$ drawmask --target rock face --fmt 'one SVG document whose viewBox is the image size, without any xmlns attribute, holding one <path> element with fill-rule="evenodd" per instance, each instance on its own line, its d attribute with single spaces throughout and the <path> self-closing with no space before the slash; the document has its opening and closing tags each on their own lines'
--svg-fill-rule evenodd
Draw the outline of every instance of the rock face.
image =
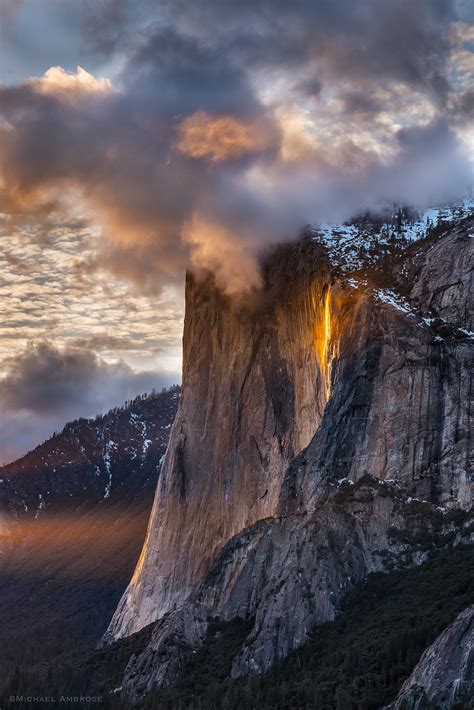
<svg viewBox="0 0 474 710">
<path fill-rule="evenodd" d="M 335 618 L 339 603 L 346 592 L 370 573 L 424 561 L 432 547 L 445 545 L 455 529 L 452 519 L 428 503 L 406 502 L 397 487 L 366 476 L 354 484 L 342 483 L 331 496 L 310 515 L 293 515 L 260 521 L 233 538 L 224 548 L 209 572 L 183 605 L 156 624 L 149 644 L 143 653 L 131 659 L 123 682 L 128 695 L 135 699 L 148 692 L 155 686 L 171 685 L 178 678 L 193 654 L 203 644 L 210 620 L 217 618 L 226 621 L 236 617 L 254 619 L 253 627 L 232 666 L 233 677 L 262 672 L 273 662 L 304 642 L 317 625 Z M 468 530 L 473 518 L 466 512 L 456 542 L 471 540 Z"/>
<path fill-rule="evenodd" d="M 154 490 L 179 400 L 179 387 L 170 391 L 139 398 L 94 420 L 80 420 L 67 424 L 62 431 L 18 461 L 0 469 L 0 507 L 2 523 L 0 530 L 0 621 L 3 642 L 0 649 L 0 676 L 4 681 L 9 675 L 2 669 L 9 664 L 25 666 L 97 643 L 134 569 L 146 531 Z"/>
<path fill-rule="evenodd" d="M 405 264 L 405 281 L 410 284 L 410 300 L 415 307 L 444 321 L 469 331 L 474 331 L 474 300 L 472 272 L 473 266 L 472 227 L 464 230 L 454 229 L 441 239 L 434 239 L 426 248 L 416 249 L 409 263 Z"/>
<path fill-rule="evenodd" d="M 459 615 L 454 621 L 423 654 L 413 672 L 403 686 L 395 702 L 389 706 L 389 710 L 423 710 L 433 709 L 446 710 L 454 708 L 472 708 L 474 704 L 474 607 L 471 606 Z"/>
<path fill-rule="evenodd" d="M 357 479 L 366 472 L 381 479 L 397 480 L 410 495 L 444 506 L 468 508 L 472 505 L 472 429 L 470 421 L 473 397 L 472 391 L 473 339 L 466 329 L 466 314 L 473 311 L 472 284 L 473 247 L 468 225 L 464 224 L 433 243 L 429 242 L 408 253 L 393 276 L 393 286 L 406 294 L 404 299 L 384 290 L 360 290 L 345 307 L 340 328 L 339 356 L 334 363 L 332 395 L 319 428 L 304 457 L 292 464 L 285 481 L 281 511 L 296 510 L 309 505 L 320 493 L 322 480 L 329 477 Z M 448 290 L 452 293 L 449 303 L 443 300 L 438 312 L 435 299 Z M 457 269 L 454 280 L 450 270 L 454 263 Z M 434 295 L 427 293 L 428 281 Z"/>
<path fill-rule="evenodd" d="M 334 345 L 331 335 L 329 291 L 331 274 L 322 249 L 307 241 L 295 248 L 279 250 L 268 263 L 266 271 L 267 289 L 255 301 L 235 302 L 221 295 L 210 282 L 199 283 L 189 275 L 186 290 L 187 307 L 184 330 L 182 399 L 161 473 L 146 541 L 136 572 L 110 626 L 108 640 L 132 633 L 180 605 L 209 568 L 217 553 L 231 536 L 260 519 L 271 516 L 277 511 L 281 487 L 288 462 L 308 444 L 321 419 L 329 392 L 330 366 Z"/>
<path fill-rule="evenodd" d="M 203 642 L 209 616 L 253 618 L 255 624 L 233 666 L 233 675 L 259 672 L 303 642 L 319 623 L 334 617 L 341 595 L 370 572 L 423 561 L 429 548 L 470 540 L 469 519 L 473 489 L 469 470 L 472 352 L 467 316 L 472 309 L 470 280 L 472 268 L 472 221 L 466 220 L 407 248 L 382 269 L 374 266 L 356 280 L 331 264 L 331 252 L 314 236 L 270 255 L 264 270 L 266 288 L 253 302 L 231 301 L 217 292 L 211 281 L 201 283 L 188 276 L 184 344 L 183 393 L 159 483 L 145 545 L 133 578 L 111 622 L 105 641 L 131 633 L 158 619 L 148 649 L 131 661 L 123 683 L 132 698 L 176 679 L 188 655 Z"/>
</svg>

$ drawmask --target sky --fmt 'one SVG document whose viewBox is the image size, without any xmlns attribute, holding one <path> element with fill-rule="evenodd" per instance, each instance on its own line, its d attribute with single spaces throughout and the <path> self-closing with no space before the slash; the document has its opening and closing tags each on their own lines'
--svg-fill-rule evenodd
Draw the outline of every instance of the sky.
<svg viewBox="0 0 474 710">
<path fill-rule="evenodd" d="M 94 416 L 138 393 L 180 381 L 184 270 L 214 274 L 218 287 L 231 297 L 260 287 L 259 255 L 271 244 L 296 238 L 306 225 L 345 220 L 359 212 L 398 203 L 424 207 L 463 198 L 473 180 L 474 48 L 473 5 L 467 0 L 273 0 L 0 0 L 0 462 L 14 459 L 76 416 Z"/>
</svg>

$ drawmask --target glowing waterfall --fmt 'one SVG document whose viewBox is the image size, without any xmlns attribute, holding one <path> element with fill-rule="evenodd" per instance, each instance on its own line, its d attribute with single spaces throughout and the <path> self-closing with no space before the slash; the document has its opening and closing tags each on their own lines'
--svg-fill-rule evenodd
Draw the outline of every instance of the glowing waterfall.
<svg viewBox="0 0 474 710">
<path fill-rule="evenodd" d="M 322 313 L 318 304 L 313 294 L 313 304 L 316 314 L 316 320 L 314 330 L 314 346 L 320 365 L 322 380 L 326 401 L 329 399 L 331 390 L 331 372 L 332 362 L 334 358 L 334 349 L 331 341 L 332 329 L 331 306 L 331 298 L 330 287 L 328 286 L 323 290 L 322 303 Z"/>
</svg>

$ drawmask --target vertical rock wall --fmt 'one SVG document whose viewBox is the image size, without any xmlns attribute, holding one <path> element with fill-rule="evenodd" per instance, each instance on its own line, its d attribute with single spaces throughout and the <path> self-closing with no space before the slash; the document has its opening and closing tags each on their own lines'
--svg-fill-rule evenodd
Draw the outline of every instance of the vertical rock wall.
<svg viewBox="0 0 474 710">
<path fill-rule="evenodd" d="M 308 242 L 277 250 L 269 259 L 265 268 L 267 287 L 259 296 L 238 301 L 229 299 L 217 291 L 211 280 L 199 281 L 192 276 L 187 276 L 182 398 L 162 469 L 146 540 L 137 569 L 110 625 L 107 640 L 132 633 L 178 606 L 207 571 L 224 543 L 236 533 L 260 519 L 272 516 L 276 512 L 282 483 L 289 461 L 308 445 L 321 420 L 330 391 L 330 369 L 336 346 L 331 337 L 330 272 L 321 249 Z"/>
</svg>

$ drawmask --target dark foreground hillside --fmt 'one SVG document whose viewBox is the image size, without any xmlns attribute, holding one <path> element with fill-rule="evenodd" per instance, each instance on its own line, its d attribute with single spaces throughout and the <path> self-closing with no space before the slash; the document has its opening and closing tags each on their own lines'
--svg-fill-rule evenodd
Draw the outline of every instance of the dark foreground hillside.
<svg viewBox="0 0 474 710">
<path fill-rule="evenodd" d="M 249 623 L 238 619 L 225 623 L 214 622 L 210 624 L 205 644 L 183 670 L 181 682 L 172 687 L 158 691 L 137 706 L 144 710 L 270 710 L 278 709 L 319 710 L 376 710 L 391 702 L 417 662 L 422 652 L 453 619 L 474 600 L 474 548 L 460 547 L 452 551 L 437 552 L 420 567 L 371 575 L 346 596 L 337 620 L 322 625 L 308 642 L 261 676 L 238 679 L 229 678 L 232 660 L 249 631 Z M 57 660 L 51 668 L 44 666 L 17 673 L 4 690 L 6 705 L 8 696 L 28 692 L 37 696 L 52 695 L 58 700 L 63 694 L 102 697 L 101 707 L 123 709 L 131 706 L 110 690 L 116 689 L 130 655 L 144 647 L 152 633 L 149 626 L 133 636 L 101 650 L 72 654 L 69 658 Z M 25 701 L 21 707 L 38 707 Z M 92 707 L 97 704 L 84 702 L 82 707 Z M 60 702 L 48 706 L 64 707 Z"/>
</svg>

